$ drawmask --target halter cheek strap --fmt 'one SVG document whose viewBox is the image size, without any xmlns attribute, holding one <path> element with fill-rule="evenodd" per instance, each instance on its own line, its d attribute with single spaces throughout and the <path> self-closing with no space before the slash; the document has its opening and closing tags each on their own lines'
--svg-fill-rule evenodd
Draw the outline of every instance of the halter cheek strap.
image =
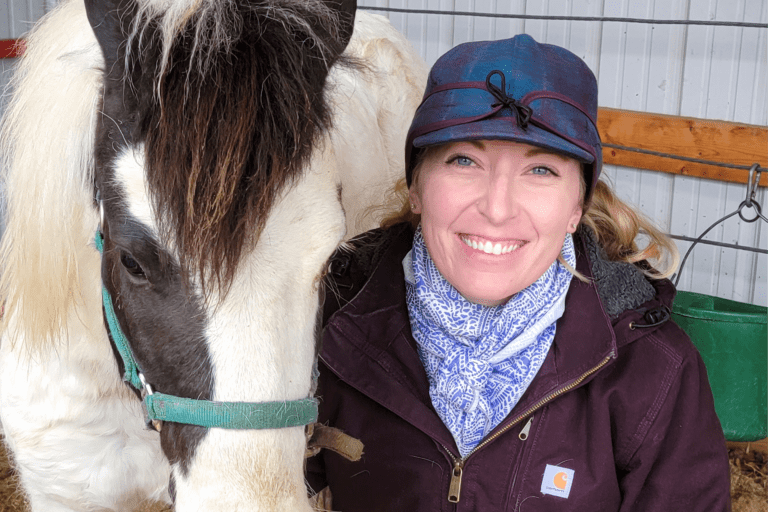
<svg viewBox="0 0 768 512">
<path fill-rule="evenodd" d="M 163 421 L 195 425 L 208 428 L 241 429 L 273 429 L 303 426 L 317 421 L 318 405 L 316 398 L 308 398 L 290 401 L 270 402 L 222 402 L 184 398 L 155 392 L 147 381 L 118 322 L 111 297 L 106 287 L 102 286 L 102 298 L 108 329 L 123 362 L 125 370 L 123 380 L 141 392 L 143 406 L 147 423 L 160 432 Z M 98 229 L 95 236 L 96 248 L 103 254 L 103 235 Z"/>
</svg>

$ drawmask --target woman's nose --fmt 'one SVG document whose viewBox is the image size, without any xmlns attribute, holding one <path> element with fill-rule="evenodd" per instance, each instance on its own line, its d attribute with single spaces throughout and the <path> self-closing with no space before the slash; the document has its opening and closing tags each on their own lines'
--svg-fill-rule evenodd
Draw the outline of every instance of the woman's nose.
<svg viewBox="0 0 768 512">
<path fill-rule="evenodd" d="M 489 179 L 487 188 L 478 204 L 481 213 L 493 223 L 498 224 L 502 223 L 516 215 L 519 204 L 515 197 L 514 182 L 508 175 L 494 173 Z"/>
</svg>

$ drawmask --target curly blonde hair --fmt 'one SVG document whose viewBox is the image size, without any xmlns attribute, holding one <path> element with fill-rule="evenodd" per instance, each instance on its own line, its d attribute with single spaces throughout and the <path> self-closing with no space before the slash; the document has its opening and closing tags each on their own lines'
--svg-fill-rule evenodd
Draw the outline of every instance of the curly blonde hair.
<svg viewBox="0 0 768 512">
<path fill-rule="evenodd" d="M 590 228 L 606 254 L 609 260 L 637 264 L 639 269 L 647 276 L 654 279 L 668 278 L 676 272 L 680 259 L 679 252 L 674 242 L 648 219 L 629 205 L 617 197 L 607 182 L 598 180 L 589 203 L 579 223 Z M 388 204 L 378 208 L 383 215 L 380 225 L 385 228 L 401 222 L 408 222 L 415 228 L 420 223 L 420 215 L 413 213 L 410 206 L 409 190 L 404 177 L 393 186 Z M 426 152 L 422 152 L 413 172 L 413 184 L 417 183 L 419 171 Z M 567 265 L 561 255 L 558 259 L 579 279 L 586 281 L 585 277 Z M 581 176 L 581 199 L 583 203 L 587 185 Z M 641 247 L 637 242 L 638 235 L 645 237 L 648 244 Z"/>
</svg>

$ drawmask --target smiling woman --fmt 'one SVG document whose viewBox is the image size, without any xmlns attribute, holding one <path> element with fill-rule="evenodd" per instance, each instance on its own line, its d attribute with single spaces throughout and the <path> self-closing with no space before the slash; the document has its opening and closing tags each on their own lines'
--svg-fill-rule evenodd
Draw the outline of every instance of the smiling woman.
<svg viewBox="0 0 768 512">
<path fill-rule="evenodd" d="M 506 40 L 461 44 L 440 58 L 431 70 L 423 100 L 407 136 L 405 177 L 394 193 L 404 204 L 377 229 L 353 241 L 354 252 L 338 252 L 331 267 L 331 287 L 339 293 L 326 299 L 319 386 L 320 421 L 343 430 L 365 443 L 365 458 L 353 464 L 325 451 L 308 462 L 307 478 L 313 490 L 330 489 L 334 509 L 351 512 L 384 510 L 551 511 L 729 510 L 729 475 L 725 445 L 702 360 L 688 338 L 669 318 L 674 290 L 667 278 L 677 263 L 674 246 L 601 183 L 602 147 L 596 126 L 597 88 L 595 77 L 583 61 L 567 50 L 521 35 Z M 634 242 L 641 226 L 649 237 L 642 249 Z"/>
</svg>

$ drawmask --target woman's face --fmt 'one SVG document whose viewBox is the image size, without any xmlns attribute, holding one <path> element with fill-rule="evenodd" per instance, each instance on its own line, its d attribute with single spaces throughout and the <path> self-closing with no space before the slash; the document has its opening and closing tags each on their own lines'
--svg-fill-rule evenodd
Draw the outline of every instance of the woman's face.
<svg viewBox="0 0 768 512">
<path fill-rule="evenodd" d="M 466 299 L 479 304 L 494 305 L 504 303 L 513 295 L 535 282 L 557 258 L 562 248 L 566 233 L 573 233 L 582 215 L 580 186 L 581 164 L 575 160 L 531 145 L 505 141 L 490 140 L 453 143 L 428 149 L 409 194 L 415 213 L 421 214 L 421 226 L 428 250 L 439 271 Z"/>
</svg>

